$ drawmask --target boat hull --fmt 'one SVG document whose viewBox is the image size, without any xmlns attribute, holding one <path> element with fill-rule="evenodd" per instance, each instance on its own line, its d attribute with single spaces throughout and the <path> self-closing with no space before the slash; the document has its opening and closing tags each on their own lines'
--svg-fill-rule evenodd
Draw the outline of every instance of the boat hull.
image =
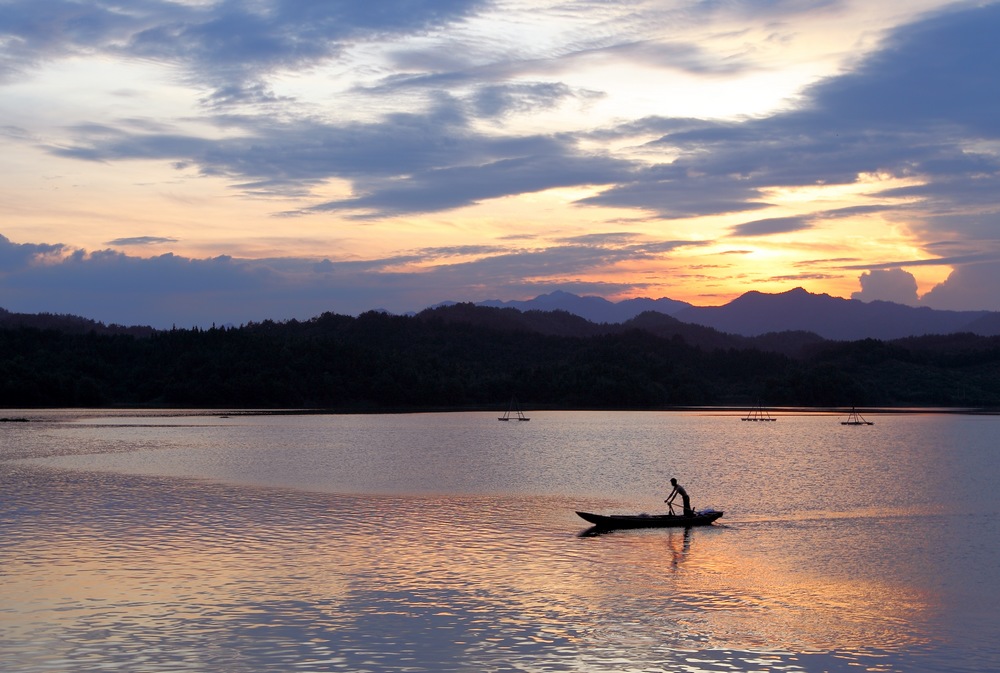
<svg viewBox="0 0 1000 673">
<path fill-rule="evenodd" d="M 669 514 L 659 515 L 605 515 L 576 511 L 577 515 L 600 529 L 609 529 L 654 528 L 703 526 L 711 524 L 723 515 L 723 511 L 707 510 L 689 516 Z"/>
</svg>

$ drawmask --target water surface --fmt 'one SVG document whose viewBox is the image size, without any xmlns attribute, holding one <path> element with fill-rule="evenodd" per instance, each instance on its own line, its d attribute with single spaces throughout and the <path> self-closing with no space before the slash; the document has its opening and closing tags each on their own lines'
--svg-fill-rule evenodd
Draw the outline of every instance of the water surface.
<svg viewBox="0 0 1000 673">
<path fill-rule="evenodd" d="M 847 427 L 830 414 L 784 414 L 774 423 L 742 423 L 734 413 L 535 412 L 530 423 L 497 423 L 495 414 L 473 413 L 357 416 L 13 411 L 32 422 L 0 424 L 0 658 L 14 671 L 529 671 L 996 671 L 1000 664 L 995 636 L 1000 592 L 998 416 L 882 413 L 874 426 Z M 575 509 L 609 512 L 659 511 L 673 475 L 689 489 L 695 506 L 726 510 L 720 525 L 700 529 L 627 531 L 588 537 Z"/>
</svg>

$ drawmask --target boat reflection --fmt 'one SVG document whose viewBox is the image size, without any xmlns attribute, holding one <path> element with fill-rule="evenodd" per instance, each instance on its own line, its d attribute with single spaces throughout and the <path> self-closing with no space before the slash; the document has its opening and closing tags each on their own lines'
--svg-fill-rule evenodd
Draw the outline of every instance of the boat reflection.
<svg viewBox="0 0 1000 673">
<path fill-rule="evenodd" d="M 691 547 L 693 527 L 662 529 L 610 529 L 597 526 L 593 526 L 577 534 L 581 538 L 604 536 L 616 533 L 633 534 L 637 533 L 665 538 L 672 571 L 676 572 L 689 554 Z"/>
<path fill-rule="evenodd" d="M 639 532 L 648 532 L 654 534 L 666 535 L 669 540 L 673 541 L 677 536 L 677 531 L 683 531 L 684 545 L 685 552 L 690 544 L 691 532 L 694 526 L 669 528 L 609 528 L 595 525 L 579 532 L 576 537 L 583 538 L 603 536 L 614 534 L 627 534 Z"/>
</svg>

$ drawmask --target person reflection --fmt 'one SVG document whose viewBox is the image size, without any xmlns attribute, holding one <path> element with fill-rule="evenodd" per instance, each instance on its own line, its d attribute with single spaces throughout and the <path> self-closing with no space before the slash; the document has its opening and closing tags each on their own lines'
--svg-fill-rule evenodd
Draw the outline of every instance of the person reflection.
<svg viewBox="0 0 1000 673">
<path fill-rule="evenodd" d="M 676 571 L 685 559 L 690 548 L 691 534 L 691 527 L 685 527 L 683 531 L 682 536 L 678 536 L 675 531 L 671 530 L 668 539 L 668 545 L 671 551 L 671 564 L 672 570 Z"/>
</svg>

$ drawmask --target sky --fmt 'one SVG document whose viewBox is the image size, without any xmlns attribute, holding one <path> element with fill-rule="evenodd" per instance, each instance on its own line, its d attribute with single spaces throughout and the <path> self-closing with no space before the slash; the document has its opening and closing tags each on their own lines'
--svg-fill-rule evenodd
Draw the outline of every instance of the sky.
<svg viewBox="0 0 1000 673">
<path fill-rule="evenodd" d="M 0 307 L 15 312 L 75 314 L 108 323 L 187 327 L 308 318 L 327 312 L 354 315 L 368 310 L 417 311 L 443 301 L 523 300 L 556 290 L 608 298 L 665 297 L 702 306 L 724 304 L 751 289 L 774 294 L 798 287 L 834 296 L 955 310 L 1000 310 L 1000 3 L 941 0 L 375 0 L 0 0 Z"/>
</svg>

